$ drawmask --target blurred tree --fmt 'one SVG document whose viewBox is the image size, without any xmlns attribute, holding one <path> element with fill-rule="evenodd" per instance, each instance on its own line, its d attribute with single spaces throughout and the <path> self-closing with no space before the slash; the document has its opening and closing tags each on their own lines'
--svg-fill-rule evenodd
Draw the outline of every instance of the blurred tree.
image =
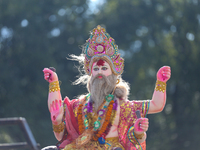
<svg viewBox="0 0 200 150">
<path fill-rule="evenodd" d="M 159 68 L 164 65 L 171 65 L 172 73 L 172 77 L 168 83 L 168 97 L 165 109 L 162 113 L 147 116 L 150 118 L 150 127 L 148 132 L 147 145 L 147 150 L 154 150 L 197 149 L 200 145 L 198 141 L 200 132 L 198 129 L 200 117 L 199 113 L 200 87 L 198 83 L 200 74 L 199 68 L 200 60 L 200 51 L 198 50 L 200 38 L 200 12 L 198 0 L 172 0 L 168 1 L 154 0 L 113 0 L 101 1 L 101 7 L 91 6 L 94 8 L 89 10 L 89 0 L 57 1 L 56 0 L 48 1 L 43 0 L 37 1 L 31 0 L 27 1 L 23 0 L 14 1 L 10 0 L 0 0 L 0 71 L 0 117 L 16 117 L 21 116 L 26 118 L 37 141 L 43 146 L 55 144 L 56 140 L 52 132 L 50 117 L 47 106 L 48 83 L 44 82 L 42 69 L 45 67 L 54 66 L 57 70 L 61 83 L 61 91 L 63 96 L 67 95 L 70 99 L 87 91 L 81 86 L 71 86 L 71 82 L 75 80 L 78 74 L 78 70 L 74 67 L 74 62 L 67 60 L 68 54 L 74 54 L 79 55 L 81 51 L 80 47 L 88 37 L 89 31 L 99 24 L 106 27 L 107 31 L 116 41 L 119 47 L 121 53 L 125 59 L 125 69 L 123 78 L 131 84 L 131 94 L 129 99 L 150 99 L 153 92 L 156 78 L 156 73 Z M 7 137 L 4 139 L 0 138 L 0 141 L 22 140 L 22 138 L 15 129 L 8 129 L 17 137 Z M 5 131 L 0 133 L 5 135 Z"/>
<path fill-rule="evenodd" d="M 71 80 L 75 80 L 75 76 L 78 75 L 78 71 L 73 68 L 74 64 L 66 59 L 69 53 L 78 54 L 82 51 L 78 46 L 83 44 L 88 34 L 88 28 L 85 33 L 86 23 L 90 19 L 87 13 L 88 7 L 85 0 L 61 1 L 54 0 L 50 1 L 41 0 L 37 1 L 32 0 L 28 1 L 24 0 L 15 1 L 7 0 L 9 1 L 0 0 L 0 21 L 0 68 L 1 72 L 0 77 L 0 99 L 1 103 L 0 108 L 0 117 L 16 117 L 21 116 L 26 118 L 37 141 L 43 146 L 56 143 L 57 142 L 53 134 L 51 124 L 50 117 L 47 106 L 48 85 L 43 78 L 43 68 L 53 66 L 56 68 L 62 83 L 62 89 L 63 95 L 67 95 L 71 98 L 77 94 L 77 87 L 71 88 Z M 22 140 L 17 135 L 13 140 Z M 85 89 L 78 90 L 83 93 Z"/>
</svg>

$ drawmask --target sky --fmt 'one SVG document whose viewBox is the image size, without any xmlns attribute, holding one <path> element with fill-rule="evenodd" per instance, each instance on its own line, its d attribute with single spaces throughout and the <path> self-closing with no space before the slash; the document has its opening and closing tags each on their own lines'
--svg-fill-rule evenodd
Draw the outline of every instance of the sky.
<svg viewBox="0 0 200 150">
<path fill-rule="evenodd" d="M 89 11 L 90 9 L 89 13 L 94 13 L 95 14 L 99 12 L 99 11 L 98 7 L 102 5 L 107 1 L 105 0 L 90 0 L 88 1 Z"/>
</svg>

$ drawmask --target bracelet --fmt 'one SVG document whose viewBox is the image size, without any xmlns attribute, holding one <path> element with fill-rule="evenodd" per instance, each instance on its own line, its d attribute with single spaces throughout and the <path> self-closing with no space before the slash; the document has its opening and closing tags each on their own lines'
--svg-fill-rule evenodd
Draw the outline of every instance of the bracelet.
<svg viewBox="0 0 200 150">
<path fill-rule="evenodd" d="M 65 127 L 65 126 L 64 122 L 62 122 L 58 125 L 54 125 L 53 123 L 53 131 L 57 133 L 59 133 L 63 131 Z"/>
<path fill-rule="evenodd" d="M 53 81 L 55 82 L 51 82 L 49 85 L 49 93 L 56 91 L 59 91 L 57 90 L 61 91 L 60 90 L 59 81 Z"/>
<path fill-rule="evenodd" d="M 140 134 L 137 134 L 134 132 L 135 137 L 138 139 L 142 139 L 142 138 L 144 135 L 144 133 Z"/>
<path fill-rule="evenodd" d="M 156 91 L 160 91 L 161 92 L 162 91 L 164 93 L 166 89 L 166 83 L 161 81 L 157 80 L 155 89 Z"/>
</svg>

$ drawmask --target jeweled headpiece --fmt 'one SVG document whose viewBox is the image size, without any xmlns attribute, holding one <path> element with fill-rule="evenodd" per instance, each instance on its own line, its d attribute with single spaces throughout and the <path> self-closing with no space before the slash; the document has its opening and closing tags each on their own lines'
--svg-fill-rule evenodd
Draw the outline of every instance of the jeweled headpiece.
<svg viewBox="0 0 200 150">
<path fill-rule="evenodd" d="M 106 61 L 110 66 L 112 70 L 112 71 L 115 75 L 119 75 L 122 74 L 124 66 L 124 59 L 120 57 L 120 55 L 118 52 L 118 47 L 115 43 L 114 39 L 106 32 L 105 28 L 104 28 L 99 25 L 98 24 L 97 28 L 94 28 L 92 33 L 91 34 L 90 38 L 86 41 L 86 47 L 85 54 L 84 67 L 87 74 L 89 75 L 91 74 L 92 64 L 96 61 L 100 59 L 102 59 Z"/>
</svg>

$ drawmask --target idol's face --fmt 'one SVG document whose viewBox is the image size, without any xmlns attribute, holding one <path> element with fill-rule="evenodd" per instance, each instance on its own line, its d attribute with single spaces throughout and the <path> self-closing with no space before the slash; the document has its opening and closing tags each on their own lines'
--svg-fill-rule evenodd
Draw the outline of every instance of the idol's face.
<svg viewBox="0 0 200 150">
<path fill-rule="evenodd" d="M 97 76 L 95 75 L 100 74 L 101 75 L 102 74 L 106 76 L 108 76 L 112 74 L 111 68 L 110 68 L 109 64 L 105 61 L 100 59 L 100 60 L 97 61 L 93 63 L 92 70 L 92 76 Z M 101 76 L 97 77 L 100 79 L 103 77 Z"/>
</svg>

